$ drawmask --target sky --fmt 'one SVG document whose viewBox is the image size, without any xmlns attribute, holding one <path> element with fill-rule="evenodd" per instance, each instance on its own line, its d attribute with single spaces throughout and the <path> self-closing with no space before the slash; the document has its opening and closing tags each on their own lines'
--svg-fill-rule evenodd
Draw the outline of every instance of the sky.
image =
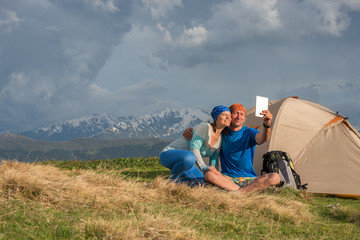
<svg viewBox="0 0 360 240">
<path fill-rule="evenodd" d="M 360 125 L 360 0 L 127 0 L 0 0 L 0 131 L 38 127 L 57 121 L 76 118 L 91 114 L 106 113 L 115 116 L 139 115 L 156 113 L 168 108 L 202 108 L 210 112 L 213 107 L 220 104 L 229 106 L 233 103 L 242 103 L 248 108 L 254 105 L 256 95 L 265 96 L 272 100 L 290 96 L 298 96 L 316 101 L 349 118 L 351 123 Z"/>
</svg>

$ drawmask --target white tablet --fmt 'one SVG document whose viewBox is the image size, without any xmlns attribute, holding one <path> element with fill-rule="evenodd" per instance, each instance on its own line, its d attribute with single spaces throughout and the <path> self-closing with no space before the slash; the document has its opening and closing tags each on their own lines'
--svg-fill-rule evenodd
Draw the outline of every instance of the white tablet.
<svg viewBox="0 0 360 240">
<path fill-rule="evenodd" d="M 261 118 L 264 116 L 259 114 L 264 110 L 268 110 L 268 99 L 267 97 L 257 96 L 256 97 L 256 103 L 255 116 L 257 117 L 261 117 Z"/>
</svg>

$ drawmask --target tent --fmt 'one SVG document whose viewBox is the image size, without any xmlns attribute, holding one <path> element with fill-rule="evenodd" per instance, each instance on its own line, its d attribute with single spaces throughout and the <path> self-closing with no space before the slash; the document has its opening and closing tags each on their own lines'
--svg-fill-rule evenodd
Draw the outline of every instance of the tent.
<svg viewBox="0 0 360 240">
<path fill-rule="evenodd" d="M 272 131 L 270 141 L 256 147 L 254 162 L 255 170 L 259 176 L 262 168 L 262 155 L 269 151 L 278 150 L 287 152 L 293 160 L 297 173 L 300 175 L 302 183 L 308 183 L 308 192 L 353 197 L 360 198 L 360 135 L 358 131 L 350 125 L 346 118 L 340 116 L 329 109 L 319 104 L 296 97 L 290 97 L 269 102 L 269 110 L 273 114 Z M 244 125 L 250 127 L 262 129 L 262 119 L 254 116 L 255 107 L 247 109 L 247 117 Z"/>
</svg>

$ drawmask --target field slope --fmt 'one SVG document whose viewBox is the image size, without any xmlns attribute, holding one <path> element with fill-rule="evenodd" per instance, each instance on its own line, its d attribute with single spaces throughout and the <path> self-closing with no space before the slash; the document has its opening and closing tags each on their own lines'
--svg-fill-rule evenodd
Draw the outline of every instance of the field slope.
<svg viewBox="0 0 360 240">
<path fill-rule="evenodd" d="M 321 198 L 310 196 L 305 192 L 286 189 L 270 189 L 265 192 L 247 195 L 222 191 L 214 187 L 204 187 L 192 188 L 167 182 L 165 176 L 168 172 L 155 163 L 157 159 L 141 159 L 144 163 L 148 161 L 153 163 L 141 165 L 131 164 L 137 159 L 129 159 L 131 168 L 125 165 L 117 168 L 114 161 L 105 161 L 100 164 L 88 162 L 90 166 L 73 163 L 73 167 L 60 162 L 51 162 L 47 164 L 21 163 L 13 161 L 4 161 L 0 163 L 0 239 L 360 239 L 360 209 L 359 200 L 331 198 Z M 156 172 L 152 177 L 146 178 L 146 172 Z"/>
</svg>

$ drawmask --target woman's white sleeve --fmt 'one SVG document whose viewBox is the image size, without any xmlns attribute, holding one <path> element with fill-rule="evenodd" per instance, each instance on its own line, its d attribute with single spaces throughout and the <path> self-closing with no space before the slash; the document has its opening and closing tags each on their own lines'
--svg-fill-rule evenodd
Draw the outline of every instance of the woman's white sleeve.
<svg viewBox="0 0 360 240">
<path fill-rule="evenodd" d="M 207 124 L 198 124 L 194 129 L 193 136 L 190 145 L 190 151 L 193 152 L 196 158 L 196 162 L 202 172 L 206 173 L 209 169 L 209 166 L 206 166 L 201 155 L 201 154 L 200 150 L 205 141 L 208 130 L 207 128 L 208 128 Z"/>
</svg>

